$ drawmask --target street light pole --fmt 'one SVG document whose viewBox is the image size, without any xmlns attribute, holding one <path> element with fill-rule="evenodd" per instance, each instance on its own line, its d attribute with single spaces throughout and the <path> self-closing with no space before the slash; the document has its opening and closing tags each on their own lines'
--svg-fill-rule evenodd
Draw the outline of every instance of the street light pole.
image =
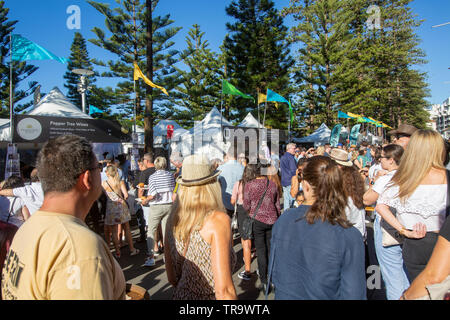
<svg viewBox="0 0 450 320">
<path fill-rule="evenodd" d="M 78 85 L 78 92 L 80 92 L 82 99 L 82 112 L 86 114 L 86 92 L 88 88 L 86 80 L 86 76 L 89 76 L 94 75 L 94 72 L 90 70 L 84 69 L 75 69 L 71 71 L 76 74 L 80 75 L 80 82 Z"/>
</svg>

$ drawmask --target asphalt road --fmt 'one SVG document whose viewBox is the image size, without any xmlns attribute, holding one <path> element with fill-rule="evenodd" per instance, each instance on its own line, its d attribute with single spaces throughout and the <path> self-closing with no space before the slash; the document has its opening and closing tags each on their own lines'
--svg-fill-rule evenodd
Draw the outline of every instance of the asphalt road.
<svg viewBox="0 0 450 320">
<path fill-rule="evenodd" d="M 156 257 L 156 264 L 152 267 L 145 267 L 144 264 L 146 257 L 145 251 L 146 247 L 145 243 L 135 243 L 135 247 L 139 249 L 140 253 L 135 256 L 130 256 L 128 246 L 121 249 L 121 257 L 118 261 L 122 268 L 127 282 L 145 288 L 149 294 L 152 300 L 170 300 L 172 296 L 173 288 L 168 282 L 165 270 L 165 266 L 163 260 L 163 255 Z M 234 240 L 234 248 L 237 257 L 237 261 L 235 269 L 233 273 L 233 279 L 238 298 L 240 300 L 261 300 L 265 299 L 263 291 L 258 290 L 260 282 L 258 277 L 255 272 L 257 269 L 257 262 L 255 257 L 252 261 L 252 279 L 246 281 L 238 278 L 238 273 L 244 270 L 242 251 L 242 247 L 239 239 Z M 135 227 L 132 227 L 133 231 L 133 238 L 137 240 L 139 232 Z M 272 292 L 268 297 L 271 301 L 274 297 Z"/>
<path fill-rule="evenodd" d="M 130 256 L 128 247 L 122 248 L 119 263 L 123 270 L 127 283 L 137 285 L 146 289 L 152 300 L 170 300 L 172 296 L 173 288 L 168 282 L 162 255 L 156 258 L 156 265 L 152 267 L 145 267 L 144 264 L 146 257 L 145 251 L 147 246 L 142 242 L 140 243 L 135 243 L 135 247 L 141 250 L 137 256 Z M 257 261 L 255 257 L 252 261 L 252 279 L 247 281 L 238 278 L 238 273 L 244 270 L 242 254 L 242 249 L 239 238 L 234 241 L 234 248 L 237 258 L 237 263 L 233 275 L 233 279 L 238 298 L 240 300 L 265 300 L 264 293 L 257 288 L 260 286 L 260 280 L 256 274 L 257 266 Z M 368 235 L 368 244 L 366 247 L 366 255 L 367 265 L 378 265 L 373 245 L 373 235 L 372 222 L 366 223 Z M 367 290 L 367 296 L 368 300 L 386 300 L 384 290 L 379 289 Z M 139 232 L 136 226 L 135 220 L 132 220 L 132 231 L 135 242 L 138 238 Z M 273 300 L 275 295 L 270 292 L 268 299 Z M 371 276 L 370 272 L 367 276 Z"/>
</svg>

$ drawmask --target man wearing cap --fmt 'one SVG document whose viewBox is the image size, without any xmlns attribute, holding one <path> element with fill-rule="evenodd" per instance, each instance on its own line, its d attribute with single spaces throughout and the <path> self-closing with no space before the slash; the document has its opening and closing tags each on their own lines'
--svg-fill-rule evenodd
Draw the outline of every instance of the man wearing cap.
<svg viewBox="0 0 450 320">
<path fill-rule="evenodd" d="M 407 124 L 401 124 L 397 129 L 389 131 L 388 134 L 392 136 L 394 139 L 393 143 L 402 146 L 405 150 L 413 133 L 418 130 L 417 128 L 411 125 Z"/>
</svg>

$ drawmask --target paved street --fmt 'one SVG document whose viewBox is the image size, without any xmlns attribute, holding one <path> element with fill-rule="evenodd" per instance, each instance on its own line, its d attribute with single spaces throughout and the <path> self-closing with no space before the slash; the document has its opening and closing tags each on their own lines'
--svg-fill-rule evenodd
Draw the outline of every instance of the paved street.
<svg viewBox="0 0 450 320">
<path fill-rule="evenodd" d="M 163 255 L 157 256 L 155 267 L 146 267 L 143 265 L 146 257 L 145 252 L 145 243 L 135 243 L 135 245 L 141 252 L 135 256 L 129 256 L 129 251 L 128 247 L 122 248 L 122 257 L 118 260 L 124 272 L 126 280 L 129 283 L 143 287 L 148 291 L 152 300 L 170 300 L 172 296 L 172 286 L 168 283 L 165 270 L 165 266 L 163 262 Z M 252 267 L 253 275 L 251 281 L 244 281 L 238 278 L 238 273 L 244 270 L 242 254 L 242 249 L 239 238 L 234 241 L 234 247 L 237 257 L 237 264 L 233 274 L 233 279 L 239 300 L 265 300 L 264 293 L 257 289 L 260 284 L 259 279 L 255 272 L 257 269 L 257 261 L 255 257 L 252 261 Z M 368 259 L 368 265 L 377 265 L 375 253 L 373 246 L 373 242 L 369 240 L 366 253 Z M 386 298 L 383 290 L 368 290 L 367 297 L 370 300 L 385 300 Z M 138 239 L 139 232 L 136 225 L 136 221 L 134 218 L 131 222 L 134 241 Z M 372 223 L 367 223 L 368 239 L 373 239 L 373 234 Z M 271 301 L 274 297 L 273 292 L 267 297 Z"/>
<path fill-rule="evenodd" d="M 127 246 L 122 249 L 122 256 L 119 261 L 125 275 L 127 282 L 145 288 L 149 293 L 152 300 L 169 300 L 172 296 L 172 286 L 168 283 L 163 260 L 163 255 L 159 256 L 155 259 L 157 264 L 153 267 L 147 267 L 143 266 L 146 257 L 145 253 L 145 243 L 136 243 L 135 245 L 141 252 L 135 256 L 129 256 L 129 250 Z M 240 242 L 240 238 L 234 241 L 234 247 L 237 257 L 237 264 L 233 274 L 233 279 L 239 300 L 259 300 L 265 298 L 263 293 L 257 289 L 260 284 L 258 277 L 254 272 L 251 281 L 244 281 L 238 278 L 238 273 L 244 270 L 242 255 L 242 248 Z M 255 257 L 252 262 L 252 271 L 257 270 L 257 262 Z M 138 239 L 138 230 L 132 226 L 134 239 Z M 269 294 L 269 299 L 273 299 L 273 294 Z"/>
</svg>

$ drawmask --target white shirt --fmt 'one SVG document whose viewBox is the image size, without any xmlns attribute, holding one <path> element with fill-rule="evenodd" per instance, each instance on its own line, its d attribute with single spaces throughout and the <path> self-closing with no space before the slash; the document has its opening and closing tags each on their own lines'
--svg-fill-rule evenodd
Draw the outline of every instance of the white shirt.
<svg viewBox="0 0 450 320">
<path fill-rule="evenodd" d="M 20 198 L 24 203 L 28 209 L 31 216 L 35 212 L 39 210 L 42 205 L 44 198 L 42 187 L 40 182 L 34 182 L 30 185 L 26 185 L 23 187 L 18 188 L 14 188 L 13 191 L 14 196 Z"/>
<path fill-rule="evenodd" d="M 24 206 L 24 202 L 20 198 L 10 197 L 0 197 L 0 220 L 5 222 L 9 221 L 8 222 L 18 227 L 20 227 L 24 222 L 24 218 L 22 214 L 22 207 Z M 8 220 L 9 213 L 11 210 L 11 215 Z"/>
<path fill-rule="evenodd" d="M 363 237 L 363 239 L 366 239 L 365 215 L 365 209 L 359 209 L 355 206 L 351 197 L 348 197 L 348 202 L 347 206 L 345 210 L 348 221 L 349 221 L 353 224 L 355 228 L 359 230 Z"/>
<path fill-rule="evenodd" d="M 376 175 L 376 174 L 379 170 L 383 170 L 381 163 L 376 163 L 378 164 L 373 165 L 369 168 L 368 175 L 370 179 L 374 179 Z"/>
<path fill-rule="evenodd" d="M 378 199 L 378 203 L 384 204 L 393 207 L 397 210 L 397 219 L 403 224 L 406 229 L 412 229 L 415 224 L 419 222 L 424 223 L 428 232 L 439 231 L 445 221 L 447 192 L 447 184 L 441 184 L 437 185 L 419 185 L 410 197 L 405 200 L 403 204 L 398 197 L 399 187 L 395 185 L 387 188 Z"/>
<path fill-rule="evenodd" d="M 384 175 L 379 177 L 374 183 L 372 190 L 380 195 L 384 192 L 388 184 L 391 180 L 397 170 L 394 170 L 389 172 Z"/>
</svg>

